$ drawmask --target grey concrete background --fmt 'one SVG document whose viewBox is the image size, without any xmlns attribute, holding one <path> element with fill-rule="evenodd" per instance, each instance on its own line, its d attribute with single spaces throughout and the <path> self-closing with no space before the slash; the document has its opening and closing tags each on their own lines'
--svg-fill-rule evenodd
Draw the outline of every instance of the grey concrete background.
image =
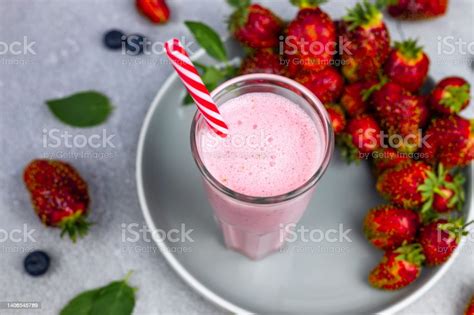
<svg viewBox="0 0 474 315">
<path fill-rule="evenodd" d="M 134 173 L 137 139 L 144 116 L 155 94 L 171 72 L 162 55 L 132 57 L 106 50 L 101 43 L 102 33 L 111 28 L 119 28 L 129 33 L 142 32 L 154 41 L 163 41 L 173 36 L 189 36 L 182 22 L 189 19 L 205 21 L 226 36 L 225 20 L 231 9 L 222 0 L 169 0 L 172 15 L 171 22 L 164 26 L 153 26 L 134 9 L 134 0 L 60 0 L 1 0 L 0 5 L 0 42 L 10 44 L 17 41 L 35 42 L 30 53 L 15 55 L 11 51 L 0 54 L 0 184 L 0 301 L 38 301 L 42 303 L 42 310 L 21 312 L 0 309 L 0 314 L 56 314 L 69 299 L 85 289 L 96 287 L 122 277 L 129 270 L 135 270 L 131 282 L 140 288 L 134 314 L 217 314 L 222 312 L 186 286 L 166 263 L 154 245 L 141 238 L 137 243 L 123 242 L 123 224 L 145 225 L 137 199 Z M 74 164 L 88 181 L 93 201 L 91 219 L 96 223 L 87 237 L 75 245 L 66 240 L 60 240 L 58 230 L 43 228 L 34 214 L 21 179 L 23 167 L 32 159 L 45 156 L 65 159 Z M 420 23 L 397 23 L 389 19 L 388 23 L 393 38 L 418 37 L 432 59 L 431 74 L 435 79 L 454 74 L 473 79 L 474 36 L 473 31 L 474 3 L 469 0 L 452 0 L 448 16 L 444 18 Z M 399 314 L 460 314 L 468 297 L 474 293 L 474 243 L 469 242 L 450 270 L 433 289 Z M 109 95 L 115 107 L 114 113 L 104 126 L 86 129 L 70 128 L 57 121 L 48 111 L 43 101 L 87 89 L 96 89 Z M 43 144 L 45 132 L 52 131 L 74 135 L 112 134 L 112 144 L 102 148 L 67 148 L 64 142 L 56 149 Z M 25 252 L 39 248 L 49 251 L 53 259 L 52 268 L 46 276 L 34 280 L 23 272 L 22 263 Z M 285 0 L 261 1 L 289 20 L 297 12 Z M 323 7 L 334 17 L 340 17 L 354 1 L 333 0 Z M 32 233 L 34 240 L 5 239 L 5 234 L 24 227 Z M 449 45 L 459 39 L 465 44 L 465 48 Z M 474 118 L 472 107 L 463 114 Z"/>
</svg>

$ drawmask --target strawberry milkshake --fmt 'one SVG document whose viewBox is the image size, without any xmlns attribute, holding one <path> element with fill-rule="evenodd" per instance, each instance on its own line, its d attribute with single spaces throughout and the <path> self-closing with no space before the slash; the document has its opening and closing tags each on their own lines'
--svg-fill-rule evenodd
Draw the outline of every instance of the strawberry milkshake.
<svg viewBox="0 0 474 315">
<path fill-rule="evenodd" d="M 286 234 L 285 226 L 298 222 L 310 201 L 315 184 L 327 167 L 333 148 L 332 130 L 324 108 L 314 95 L 292 80 L 273 75 L 257 74 L 239 77 L 225 83 L 212 93 L 222 115 L 229 128 L 229 135 L 225 138 L 221 138 L 212 131 L 198 114 L 194 119 L 191 136 L 193 155 L 204 178 L 204 186 L 217 221 L 222 229 L 226 246 L 244 254 L 253 259 L 259 259 L 278 249 L 283 245 Z"/>
</svg>

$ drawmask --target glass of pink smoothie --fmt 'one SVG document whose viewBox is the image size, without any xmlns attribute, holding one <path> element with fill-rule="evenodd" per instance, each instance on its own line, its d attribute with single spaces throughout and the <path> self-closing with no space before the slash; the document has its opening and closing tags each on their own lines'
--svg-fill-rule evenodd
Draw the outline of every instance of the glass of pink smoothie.
<svg viewBox="0 0 474 315">
<path fill-rule="evenodd" d="M 296 224 L 303 214 L 313 194 L 316 184 L 326 170 L 333 152 L 334 138 L 329 118 L 321 102 L 307 89 L 293 80 L 280 76 L 268 74 L 252 74 L 237 77 L 224 83 L 214 90 L 211 94 L 229 128 L 229 135 L 225 138 L 218 137 L 208 126 L 201 115 L 197 112 L 194 118 L 191 129 L 191 145 L 193 157 L 203 177 L 204 187 L 218 223 L 222 230 L 226 246 L 254 259 L 259 259 L 282 247 L 290 224 Z"/>
</svg>

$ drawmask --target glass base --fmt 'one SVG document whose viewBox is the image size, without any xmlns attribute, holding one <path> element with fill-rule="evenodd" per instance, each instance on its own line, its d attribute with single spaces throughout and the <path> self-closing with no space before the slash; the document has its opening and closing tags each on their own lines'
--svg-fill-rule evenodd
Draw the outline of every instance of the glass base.
<svg viewBox="0 0 474 315">
<path fill-rule="evenodd" d="M 279 229 L 263 234 L 256 234 L 216 219 L 223 233 L 226 247 L 234 250 L 244 255 L 253 260 L 258 260 L 263 258 L 274 252 L 278 251 L 285 243 L 285 237 L 286 233 L 284 229 Z"/>
</svg>

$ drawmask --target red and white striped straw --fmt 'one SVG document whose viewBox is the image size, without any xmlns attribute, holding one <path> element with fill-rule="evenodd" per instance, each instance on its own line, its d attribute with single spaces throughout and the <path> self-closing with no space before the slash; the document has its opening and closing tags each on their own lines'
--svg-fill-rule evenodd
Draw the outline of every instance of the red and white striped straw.
<svg viewBox="0 0 474 315">
<path fill-rule="evenodd" d="M 219 135 L 223 137 L 227 136 L 229 132 L 228 127 L 219 111 L 217 106 L 212 99 L 208 90 L 204 84 L 198 72 L 181 43 L 178 39 L 174 38 L 165 43 L 165 48 L 168 57 L 186 88 L 197 105 L 200 112 L 203 116 L 210 127 Z"/>
</svg>

